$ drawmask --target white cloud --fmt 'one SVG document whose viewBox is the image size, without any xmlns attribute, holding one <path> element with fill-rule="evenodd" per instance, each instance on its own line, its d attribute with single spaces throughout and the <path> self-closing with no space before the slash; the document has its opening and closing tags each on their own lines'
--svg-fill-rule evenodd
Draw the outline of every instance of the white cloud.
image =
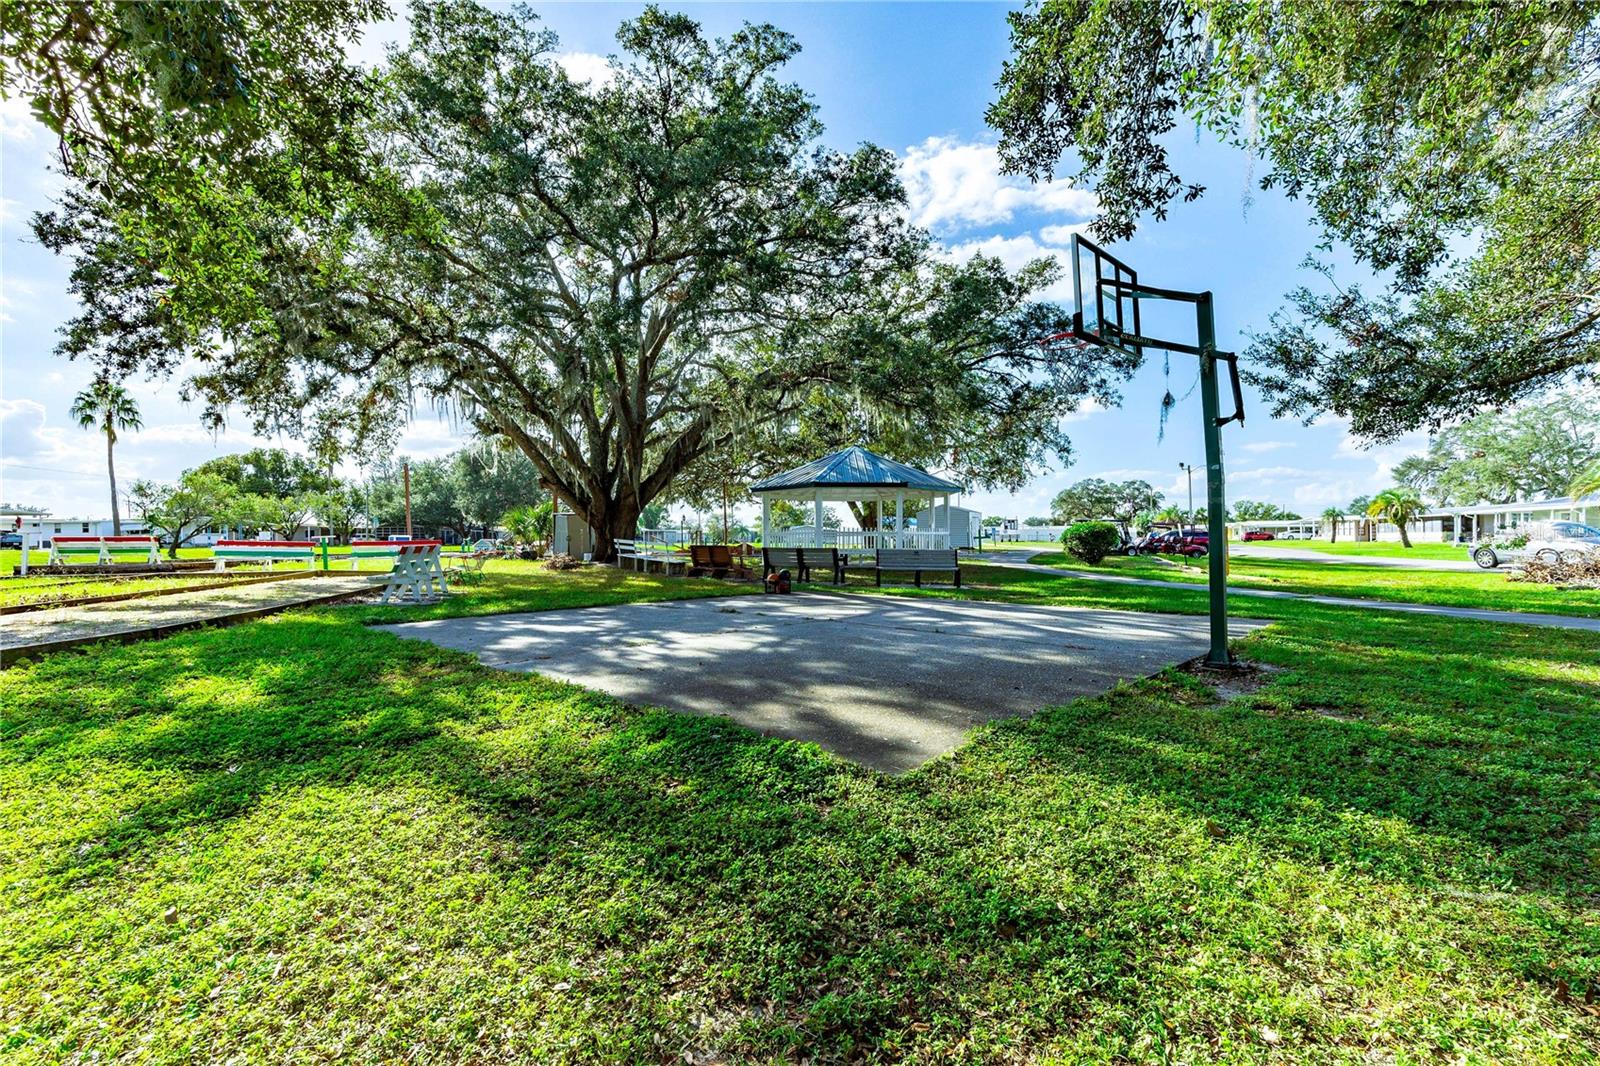
<svg viewBox="0 0 1600 1066">
<path fill-rule="evenodd" d="M 1288 466 L 1274 466 L 1259 468 L 1227 471 L 1226 477 L 1229 483 L 1246 482 L 1262 483 L 1288 480 L 1314 478 L 1320 475 L 1320 471 Z"/>
<path fill-rule="evenodd" d="M 45 406 L 34 401 L 20 400 L 0 400 L 0 453 L 9 461 L 35 458 L 45 451 L 54 451 L 45 445 Z"/>
<path fill-rule="evenodd" d="M 555 59 L 570 79 L 576 82 L 587 83 L 600 87 L 608 85 L 615 77 L 607 57 L 592 53 L 578 52 L 570 52 L 557 55 Z"/>
<path fill-rule="evenodd" d="M 1256 454 L 1260 454 L 1297 446 L 1294 442 L 1284 441 L 1260 441 L 1245 443 L 1238 446 L 1241 451 Z"/>
<path fill-rule="evenodd" d="M 0 323 L 7 324 L 15 323 L 15 318 L 10 312 L 19 305 L 27 306 L 34 304 L 38 290 L 33 284 L 12 274 L 7 274 L 0 278 Z"/>
<path fill-rule="evenodd" d="M 907 147 L 899 169 L 907 191 L 912 222 L 936 232 L 956 232 L 970 227 L 1011 221 L 1017 212 L 1040 212 L 1086 218 L 1097 211 L 1097 199 L 1090 193 L 1065 183 L 1035 184 L 1021 178 L 1001 175 L 998 151 L 994 145 L 963 143 L 952 137 L 930 137 L 919 145 Z"/>
<path fill-rule="evenodd" d="M 1069 225 L 1050 225 L 1042 227 L 1039 231 L 1039 237 L 1044 243 L 1069 249 L 1073 235 L 1087 234 L 1090 223 L 1086 222 Z"/>
<path fill-rule="evenodd" d="M 0 99 L 0 138 L 25 142 L 33 140 L 37 132 L 43 129 L 40 123 L 33 117 L 31 109 L 25 100 L 14 96 Z"/>
<path fill-rule="evenodd" d="M 1065 302 L 1072 302 L 1073 294 L 1070 272 L 1070 249 L 1042 243 L 1030 233 L 1012 237 L 992 236 L 970 240 L 946 246 L 941 256 L 952 262 L 963 262 L 976 254 L 997 258 L 1011 271 L 1016 271 L 1031 261 L 1053 256 L 1062 270 L 1062 276 L 1037 294 L 1041 299 Z M 1062 229 L 1066 227 L 1046 227 L 1046 229 Z"/>
</svg>

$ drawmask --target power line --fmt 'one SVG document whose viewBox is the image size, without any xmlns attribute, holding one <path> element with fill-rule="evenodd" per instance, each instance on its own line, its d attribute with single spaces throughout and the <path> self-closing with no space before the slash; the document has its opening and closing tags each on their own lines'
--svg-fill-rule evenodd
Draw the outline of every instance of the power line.
<svg viewBox="0 0 1600 1066">
<path fill-rule="evenodd" d="M 54 468 L 35 466 L 27 464 L 9 463 L 0 467 L 0 474 L 7 470 L 18 469 L 31 470 L 66 475 L 80 479 L 90 479 L 99 480 L 100 475 Z"/>
</svg>

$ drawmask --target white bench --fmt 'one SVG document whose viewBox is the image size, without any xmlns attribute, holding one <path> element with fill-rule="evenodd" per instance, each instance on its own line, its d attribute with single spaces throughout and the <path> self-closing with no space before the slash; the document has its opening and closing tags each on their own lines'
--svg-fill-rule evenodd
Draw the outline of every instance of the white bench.
<svg viewBox="0 0 1600 1066">
<path fill-rule="evenodd" d="M 315 569 L 318 543 L 310 541 L 278 541 L 220 540 L 212 547 L 216 561 L 215 572 L 224 571 L 229 560 L 264 562 L 270 571 L 276 562 L 300 560 L 304 562 L 308 569 Z"/>
<path fill-rule="evenodd" d="M 100 564 L 112 563 L 116 554 L 132 554 L 142 556 L 141 562 L 148 564 L 160 563 L 157 538 L 147 535 L 125 536 L 65 536 L 57 535 L 52 537 L 48 565 L 66 565 L 71 557 L 94 556 L 93 562 Z"/>
<path fill-rule="evenodd" d="M 388 576 L 380 602 L 386 604 L 397 594 L 402 601 L 409 600 L 418 603 L 431 602 L 448 594 L 442 563 L 441 543 L 437 541 L 412 541 L 408 542 L 389 542 L 393 549 L 394 564 Z"/>
<path fill-rule="evenodd" d="M 674 567 L 687 571 L 690 560 L 676 553 L 656 552 L 639 548 L 637 540 L 619 539 L 614 542 L 617 555 L 617 566 L 621 568 L 626 565 L 640 572 L 648 572 L 651 564 L 659 564 L 663 572 L 670 574 Z"/>
</svg>

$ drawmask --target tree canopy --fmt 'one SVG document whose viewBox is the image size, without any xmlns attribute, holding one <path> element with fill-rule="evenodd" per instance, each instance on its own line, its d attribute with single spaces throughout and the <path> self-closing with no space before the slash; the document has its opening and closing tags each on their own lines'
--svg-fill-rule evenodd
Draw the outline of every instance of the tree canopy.
<svg viewBox="0 0 1600 1066">
<path fill-rule="evenodd" d="M 1235 502 L 1230 510 L 1232 520 L 1237 521 L 1299 520 L 1300 515 L 1269 502 L 1242 499 Z"/>
<path fill-rule="evenodd" d="M 1144 480 L 1113 482 L 1098 478 L 1083 479 L 1057 494 L 1052 501 L 1052 515 L 1056 522 L 1064 524 L 1085 519 L 1107 519 L 1117 523 L 1125 534 L 1137 517 L 1146 512 L 1155 512 L 1161 505 L 1163 496 Z"/>
<path fill-rule="evenodd" d="M 600 556 L 693 463 L 727 445 L 763 462 L 806 439 L 901 443 L 889 453 L 916 462 L 933 455 L 977 484 L 1017 484 L 1048 457 L 1067 452 L 1059 418 L 1089 396 L 1111 403 L 1133 363 L 1036 342 L 1066 326 L 1064 311 L 1037 298 L 1058 276 L 1049 262 L 1010 272 L 991 259 L 936 263 L 925 236 L 906 224 L 893 154 L 868 145 L 846 154 L 822 149 L 814 104 L 778 73 L 798 49 L 792 37 L 768 25 L 747 25 L 724 40 L 708 40 L 691 19 L 650 8 L 618 30 L 619 54 L 606 79 L 575 83 L 554 59 L 555 40 L 525 12 L 507 15 L 459 1 L 414 9 L 410 44 L 393 51 L 370 110 L 354 115 L 371 160 L 334 210 L 281 218 L 265 211 L 237 229 L 258 248 L 248 317 L 230 318 L 143 260 L 87 186 L 38 229 L 47 246 L 75 254 L 73 286 L 87 304 L 62 347 L 121 368 L 171 371 L 192 355 L 203 367 L 186 385 L 218 424 L 231 404 L 245 408 L 259 429 L 298 432 L 327 454 L 343 435 L 378 435 L 419 401 L 454 410 L 480 435 L 505 438 L 526 455 L 545 485 L 597 530 Z"/>
<path fill-rule="evenodd" d="M 337 484 L 337 480 L 327 469 L 308 458 L 281 448 L 255 448 L 246 452 L 218 457 L 201 464 L 197 470 L 219 476 L 240 493 L 277 497 L 285 497 L 329 490 Z"/>
<path fill-rule="evenodd" d="M 1229 0 L 1152 0 L 1146 3 L 1043 1 L 1011 15 L 1013 49 L 988 118 L 1002 134 L 1001 157 L 1014 170 L 1048 181 L 1066 152 L 1079 161 L 1074 177 L 1095 189 L 1104 208 L 1093 229 L 1104 239 L 1127 239 L 1145 215 L 1164 218 L 1173 200 L 1198 198 L 1206 190 L 1175 172 L 1167 140 L 1185 118 L 1264 160 L 1260 185 L 1308 201 L 1323 231 L 1325 249 L 1340 244 L 1381 275 L 1377 292 L 1350 285 L 1298 288 L 1250 346 L 1251 378 L 1272 396 L 1276 415 L 1343 414 L 1359 436 L 1381 439 L 1513 401 L 1566 379 L 1595 380 L 1600 366 L 1600 160 L 1600 3 L 1541 0 L 1525 4 L 1344 3 L 1245 4 Z"/>
<path fill-rule="evenodd" d="M 1524 405 L 1502 412 L 1486 412 L 1438 434 L 1423 454 L 1406 458 L 1393 469 L 1394 479 L 1439 504 L 1505 503 L 1515 499 L 1563 496 L 1591 463 L 1600 462 L 1600 399 L 1567 392 L 1538 403 Z"/>
<path fill-rule="evenodd" d="M 256 308 L 255 288 L 265 277 L 260 243 L 238 239 L 269 217 L 286 226 L 325 210 L 367 171 L 359 121 L 373 99 L 371 78 L 348 61 L 343 47 L 359 37 L 364 24 L 388 15 L 382 0 L 253 0 L 249 3 L 120 2 L 116 0 L 7 0 L 0 12 L 0 97 L 24 99 L 36 117 L 58 136 L 60 170 L 78 184 L 68 203 L 91 202 L 135 260 L 184 294 L 171 309 L 176 314 L 247 314 Z"/>
</svg>

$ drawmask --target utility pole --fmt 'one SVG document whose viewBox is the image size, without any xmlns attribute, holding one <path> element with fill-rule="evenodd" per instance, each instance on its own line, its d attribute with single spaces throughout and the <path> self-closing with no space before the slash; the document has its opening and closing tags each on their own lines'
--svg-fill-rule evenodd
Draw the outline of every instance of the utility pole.
<svg viewBox="0 0 1600 1066">
<path fill-rule="evenodd" d="M 1179 467 L 1184 470 L 1187 476 L 1188 486 L 1188 500 L 1187 527 L 1193 527 L 1194 523 L 1193 489 L 1192 484 L 1192 477 L 1195 467 L 1191 464 L 1179 460 Z"/>
<path fill-rule="evenodd" d="M 411 503 L 411 492 L 409 470 L 409 461 L 403 461 L 403 472 L 405 507 L 406 533 L 409 538 L 413 533 Z"/>
</svg>

